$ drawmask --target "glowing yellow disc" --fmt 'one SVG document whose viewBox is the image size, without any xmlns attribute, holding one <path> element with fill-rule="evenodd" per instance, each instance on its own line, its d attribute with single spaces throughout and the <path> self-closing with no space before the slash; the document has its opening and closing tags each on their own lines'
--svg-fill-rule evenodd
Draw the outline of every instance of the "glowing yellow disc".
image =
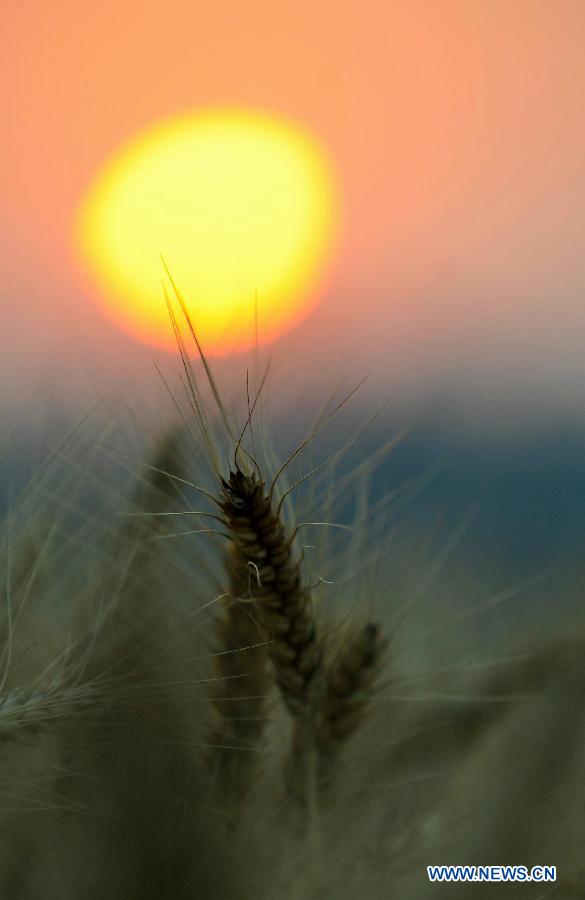
<svg viewBox="0 0 585 900">
<path fill-rule="evenodd" d="M 272 339 L 295 325 L 314 305 L 332 251 L 338 219 L 337 191 L 331 165 L 316 140 L 290 123 L 261 113 L 235 109 L 217 109 L 164 121 L 123 147 L 97 176 L 81 204 L 75 223 L 75 243 L 98 288 L 104 310 L 116 323 L 143 341 L 167 347 L 175 344 L 161 284 L 163 278 L 162 255 L 186 303 L 197 334 L 208 353 L 223 353 L 245 349 L 255 342 L 256 303 L 260 343 Z"/>
</svg>

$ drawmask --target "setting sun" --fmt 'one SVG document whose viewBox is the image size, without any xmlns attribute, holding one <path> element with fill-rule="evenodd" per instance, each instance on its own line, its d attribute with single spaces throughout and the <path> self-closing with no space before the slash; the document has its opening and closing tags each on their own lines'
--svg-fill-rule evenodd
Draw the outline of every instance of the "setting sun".
<svg viewBox="0 0 585 900">
<path fill-rule="evenodd" d="M 188 306 L 195 329 L 208 352 L 221 353 L 245 349 L 254 343 L 257 304 L 259 341 L 266 342 L 293 327 L 315 304 L 332 251 L 338 220 L 338 200 L 332 168 L 320 146 L 304 131 L 278 118 L 250 111 L 219 109 L 161 122 L 120 149 L 97 175 L 80 206 L 75 225 L 75 243 L 96 284 L 104 311 L 114 322 L 140 340 L 166 347 L 174 346 L 172 332 L 163 296 L 161 255 L 165 261 Z"/>
</svg>

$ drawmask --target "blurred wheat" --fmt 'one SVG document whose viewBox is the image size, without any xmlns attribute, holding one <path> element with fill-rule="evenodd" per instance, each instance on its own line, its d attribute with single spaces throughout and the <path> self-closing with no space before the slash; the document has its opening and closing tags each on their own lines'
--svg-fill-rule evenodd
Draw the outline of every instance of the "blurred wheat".
<svg viewBox="0 0 585 900">
<path fill-rule="evenodd" d="M 560 878 L 547 895 L 535 885 L 506 886 L 516 897 L 585 896 L 581 862 L 585 831 L 585 716 L 585 642 L 580 632 L 514 651 L 511 641 L 497 659 L 482 658 L 481 648 L 457 637 L 446 608 L 417 609 L 416 598 L 397 591 L 395 573 L 400 554 L 389 550 L 389 581 L 372 575 L 388 535 L 359 491 L 364 470 L 356 481 L 354 529 L 338 543 L 325 536 L 315 558 L 338 576 L 321 601 L 325 580 L 308 560 L 298 533 L 320 497 L 324 528 L 334 527 L 334 489 L 342 482 L 345 495 L 352 481 L 325 464 L 319 485 L 296 501 L 293 489 L 311 471 L 303 454 L 318 429 L 312 429 L 284 463 L 278 460 L 256 409 L 261 383 L 242 430 L 235 427 L 205 362 L 213 415 L 186 357 L 187 424 L 162 435 L 138 475 L 126 455 L 109 453 L 104 495 L 114 483 L 114 472 L 134 473 L 131 491 L 114 491 L 102 508 L 71 520 L 71 499 L 96 462 L 65 466 L 55 483 L 49 466 L 6 519 L 2 537 L 2 658 L 0 694 L 0 755 L 2 778 L 0 897 L 30 900 L 202 898 L 282 900 L 451 896 L 453 886 L 428 885 L 424 868 L 431 863 L 557 864 Z M 285 484 L 292 458 L 306 465 L 299 479 Z M 457 896 L 478 897 L 477 885 L 459 886 Z"/>
</svg>

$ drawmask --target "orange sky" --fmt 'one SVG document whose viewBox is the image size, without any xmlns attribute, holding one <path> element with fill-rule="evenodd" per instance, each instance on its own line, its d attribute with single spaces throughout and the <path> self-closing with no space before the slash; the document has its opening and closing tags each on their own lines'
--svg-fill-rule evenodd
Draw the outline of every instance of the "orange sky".
<svg viewBox="0 0 585 900">
<path fill-rule="evenodd" d="M 70 221 L 82 191 L 102 162 L 123 142 L 158 118 L 209 104 L 251 105 L 297 119 L 323 142 L 338 169 L 344 198 L 345 224 L 333 280 L 320 308 L 295 332 L 275 344 L 275 353 L 306 356 L 306 371 L 335 380 L 342 371 L 372 372 L 386 382 L 448 378 L 453 382 L 494 384 L 514 378 L 528 390 L 533 380 L 585 388 L 585 228 L 585 6 L 578 0 L 372 0 L 368 3 L 295 0 L 230 2 L 75 0 L 26 0 L 4 4 L 0 88 L 3 123 L 0 145 L 0 278 L 8 376 L 28 390 L 47 368 L 76 366 L 82 358 L 114 371 L 142 351 L 101 318 L 69 248 Z"/>
</svg>

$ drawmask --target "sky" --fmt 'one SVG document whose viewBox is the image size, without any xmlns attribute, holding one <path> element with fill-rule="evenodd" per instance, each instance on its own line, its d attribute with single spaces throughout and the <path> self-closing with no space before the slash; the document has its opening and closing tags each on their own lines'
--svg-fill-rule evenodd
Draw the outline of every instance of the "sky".
<svg viewBox="0 0 585 900">
<path fill-rule="evenodd" d="M 585 115 L 585 5 L 579 0 L 369 0 L 368 4 L 299 0 L 230 2 L 75 0 L 5 0 L 3 7 L 3 52 L 0 58 L 0 288 L 3 383 L 9 386 L 5 408 L 21 405 L 38 386 L 53 391 L 57 403 L 108 385 L 112 390 L 152 373 L 153 350 L 118 330 L 101 314 L 95 292 L 73 252 L 70 227 L 81 197 L 104 161 L 133 136 L 162 118 L 217 105 L 248 107 L 293 120 L 317 139 L 331 159 L 339 182 L 343 212 L 340 233 L 327 285 L 313 314 L 269 348 L 281 367 L 324 392 L 342 376 L 371 375 L 372 390 L 404 397 L 444 398 L 496 421 L 506 416 L 582 416 L 585 411 Z M 219 364 L 237 372 L 245 364 L 236 358 Z M 176 364 L 171 354 L 163 355 L 167 367 Z"/>
</svg>

